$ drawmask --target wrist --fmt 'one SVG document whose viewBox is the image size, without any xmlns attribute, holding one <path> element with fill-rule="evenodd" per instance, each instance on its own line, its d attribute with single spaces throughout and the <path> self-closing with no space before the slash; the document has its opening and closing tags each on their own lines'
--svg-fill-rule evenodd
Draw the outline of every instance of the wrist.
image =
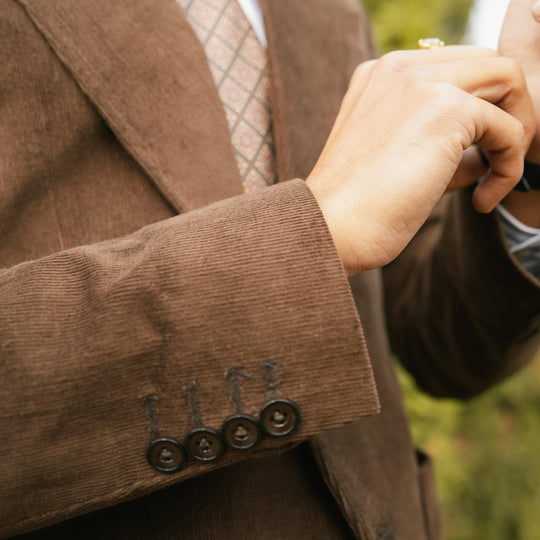
<svg viewBox="0 0 540 540">
<path fill-rule="evenodd" d="M 332 193 L 327 193 L 322 184 L 310 177 L 305 181 L 318 204 L 325 221 L 328 229 L 333 240 L 334 245 L 347 275 L 351 276 L 355 274 L 354 265 L 352 262 L 352 251 L 345 241 L 346 236 L 344 235 L 339 221 L 336 217 L 336 213 L 335 204 L 331 203 Z"/>
</svg>

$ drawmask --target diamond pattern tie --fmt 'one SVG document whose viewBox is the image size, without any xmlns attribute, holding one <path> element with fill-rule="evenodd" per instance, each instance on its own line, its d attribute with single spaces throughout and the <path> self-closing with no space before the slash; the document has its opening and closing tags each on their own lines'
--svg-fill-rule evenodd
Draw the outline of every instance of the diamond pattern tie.
<svg viewBox="0 0 540 540">
<path fill-rule="evenodd" d="M 232 141 L 245 193 L 272 185 L 276 181 L 271 124 L 271 116 L 266 53 L 257 38 L 249 22 L 236 0 L 177 0 L 183 9 L 204 47 L 213 76 L 226 113 Z"/>
</svg>

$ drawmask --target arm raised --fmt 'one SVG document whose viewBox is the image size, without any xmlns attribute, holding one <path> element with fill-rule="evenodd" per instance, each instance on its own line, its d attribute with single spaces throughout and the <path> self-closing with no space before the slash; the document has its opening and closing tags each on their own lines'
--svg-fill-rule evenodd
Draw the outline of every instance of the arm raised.
<svg viewBox="0 0 540 540">
<path fill-rule="evenodd" d="M 519 180 L 522 172 L 523 158 L 533 133 L 532 107 L 522 72 L 517 63 L 490 50 L 468 47 L 449 47 L 436 50 L 389 53 L 378 61 L 363 64 L 356 70 L 329 139 L 318 162 L 307 181 L 322 209 L 345 267 L 349 274 L 384 265 L 399 254 L 425 221 L 449 185 L 462 159 L 464 150 L 477 141 L 483 146 L 492 164 L 491 170 L 473 194 L 473 204 L 481 212 L 490 212 Z"/>
</svg>

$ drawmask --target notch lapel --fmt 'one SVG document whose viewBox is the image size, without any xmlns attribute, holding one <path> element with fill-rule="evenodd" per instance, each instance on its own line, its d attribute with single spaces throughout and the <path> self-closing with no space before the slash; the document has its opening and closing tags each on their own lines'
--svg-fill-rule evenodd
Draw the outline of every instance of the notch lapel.
<svg viewBox="0 0 540 540">
<path fill-rule="evenodd" d="M 242 192 L 242 186 L 230 140 L 225 114 L 208 66 L 203 48 L 175 0 L 114 0 L 54 0 L 18 0 L 126 149 L 140 164 L 172 206 L 178 211 L 184 212 Z"/>
<path fill-rule="evenodd" d="M 306 178 L 311 171 L 324 146 L 349 83 L 350 76 L 358 63 L 374 57 L 376 52 L 369 38 L 371 32 L 367 18 L 359 8 L 357 0 L 260 0 L 264 16 L 268 42 L 273 120 L 278 176 L 281 181 L 297 177 Z"/>
</svg>

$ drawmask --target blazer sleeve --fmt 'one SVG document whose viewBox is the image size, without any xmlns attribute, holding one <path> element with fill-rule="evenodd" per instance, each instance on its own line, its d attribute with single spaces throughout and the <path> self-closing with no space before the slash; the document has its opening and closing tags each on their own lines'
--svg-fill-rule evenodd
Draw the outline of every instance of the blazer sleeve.
<svg viewBox="0 0 540 540">
<path fill-rule="evenodd" d="M 153 184 L 121 146 L 17 4 L 5 2 L 1 15 L 0 145 L 0 537 L 11 536 L 142 495 L 254 455 L 279 452 L 314 435 L 378 411 L 378 402 L 362 329 L 347 280 L 318 205 L 302 180 L 289 181 L 255 194 L 239 196 L 175 217 Z M 235 435 L 254 444 L 232 448 Z"/>
<path fill-rule="evenodd" d="M 123 238 L 71 249 L 0 271 L 0 377 L 2 394 L 0 432 L 2 451 L 0 494 L 1 536 L 14 534 L 127 499 L 243 459 L 248 454 L 280 450 L 316 434 L 378 411 L 378 405 L 362 330 L 346 278 L 316 201 L 302 181 L 296 180 L 251 196 L 242 196 L 155 224 Z M 250 451 L 230 448 L 213 460 L 187 459 L 173 475 L 159 473 L 147 462 L 147 447 L 156 439 L 168 438 L 182 444 L 194 428 L 210 429 L 222 441 L 228 437 L 220 430 L 226 418 L 236 415 L 250 416 L 266 433 Z M 280 399 L 293 403 L 298 416 L 290 433 L 269 428 L 268 417 L 259 416 L 268 403 Z"/>
<path fill-rule="evenodd" d="M 392 345 L 400 360 L 413 375 L 422 388 L 435 395 L 465 398 L 477 394 L 510 374 L 530 360 L 540 346 L 540 282 L 524 270 L 508 251 L 500 224 L 495 213 L 483 215 L 476 212 L 471 205 L 471 189 L 447 195 L 408 248 L 384 270 L 387 315 Z"/>
</svg>

